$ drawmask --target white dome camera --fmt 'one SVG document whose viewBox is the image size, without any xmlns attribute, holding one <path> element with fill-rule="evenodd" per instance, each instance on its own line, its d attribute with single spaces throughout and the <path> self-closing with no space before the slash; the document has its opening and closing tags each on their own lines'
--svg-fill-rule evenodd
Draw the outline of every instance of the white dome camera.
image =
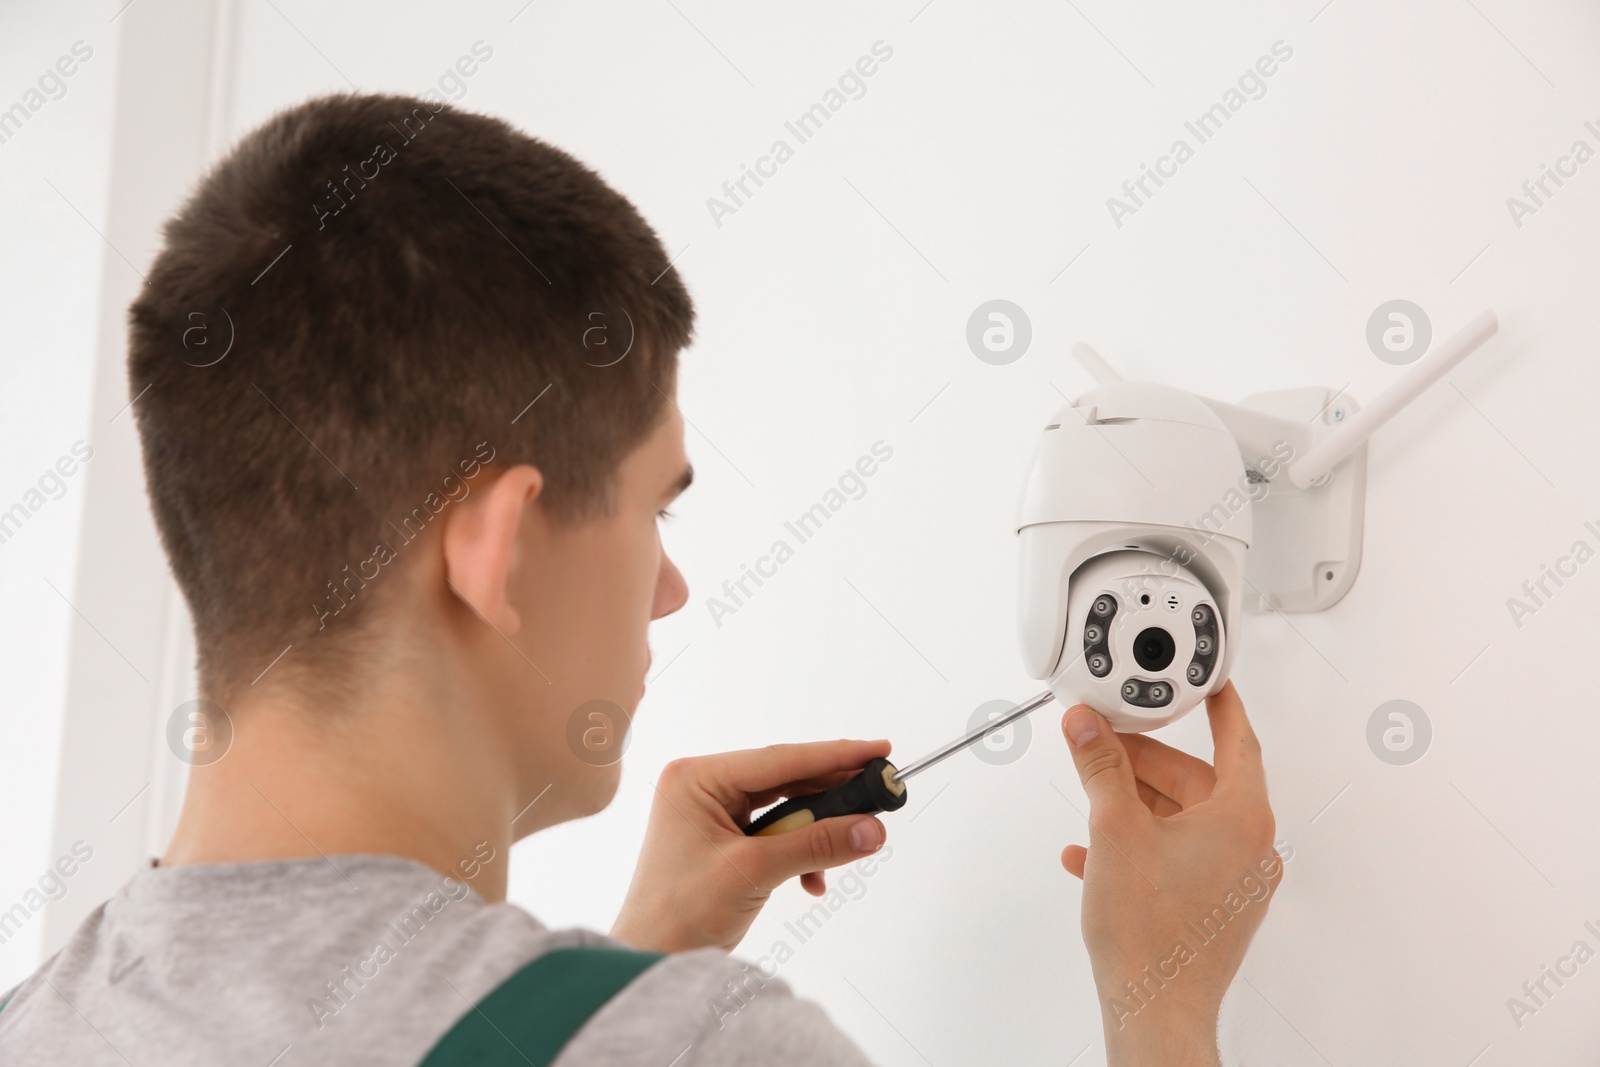
<svg viewBox="0 0 1600 1067">
<path fill-rule="evenodd" d="M 1221 420 L 1201 399 L 1179 389 L 1148 383 L 1117 383 L 1094 390 L 1054 415 L 1043 431 L 1028 471 L 1017 523 L 1021 549 L 1019 631 L 1025 665 L 1031 677 L 1046 678 L 1063 706 L 1087 702 L 1121 731 L 1148 731 L 1175 720 L 1225 684 L 1231 660 L 1230 633 L 1237 624 L 1247 547 L 1251 537 L 1251 498 L 1240 487 L 1249 484 L 1238 444 Z"/>
<path fill-rule="evenodd" d="M 1019 636 L 1025 669 L 1065 705 L 1088 703 L 1124 733 L 1152 730 L 1178 718 L 1226 685 L 1238 640 L 1241 609 L 1280 613 L 1322 611 L 1336 604 L 1353 585 L 1360 565 L 1365 497 L 1366 442 L 1370 435 L 1498 331 L 1496 314 L 1486 309 L 1420 359 L 1364 408 L 1342 390 L 1309 387 L 1257 394 L 1232 405 L 1163 385 L 1123 381 L 1095 351 L 1079 344 L 1073 353 L 1101 384 L 1054 414 L 1042 430 L 1026 474 L 1016 525 L 1020 547 Z"/>
</svg>

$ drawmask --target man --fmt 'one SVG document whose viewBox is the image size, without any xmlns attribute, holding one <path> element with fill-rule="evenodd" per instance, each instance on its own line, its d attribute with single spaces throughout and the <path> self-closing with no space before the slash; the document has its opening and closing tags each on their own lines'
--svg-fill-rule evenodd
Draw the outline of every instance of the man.
<svg viewBox="0 0 1600 1067">
<path fill-rule="evenodd" d="M 741 832 L 755 807 L 839 782 L 890 747 L 881 739 L 790 745 L 676 761 L 664 769 L 637 872 L 611 934 L 551 929 L 504 901 L 508 850 L 517 838 L 603 809 L 618 787 L 617 745 L 645 689 L 648 623 L 683 606 L 687 584 L 662 549 L 657 521 L 691 479 L 675 397 L 677 355 L 692 334 L 692 303 L 655 235 L 627 201 L 571 157 L 488 118 L 401 97 L 338 95 L 292 108 L 245 138 L 179 210 L 131 315 L 129 368 L 153 512 L 196 625 L 200 683 L 214 728 L 232 734 L 224 757 L 195 766 L 172 842 L 0 1008 L 0 1062 L 312 1064 L 861 1064 L 866 1060 L 816 1005 L 728 956 L 776 886 L 795 876 L 818 895 L 826 868 L 871 861 L 886 833 L 872 815 L 825 820 L 802 832 L 752 839 Z M 1084 922 L 1115 1063 L 1215 1063 L 1215 1012 L 1266 904 L 1238 912 L 1171 975 L 1174 942 L 1273 847 L 1257 743 L 1231 686 L 1211 702 L 1217 769 L 1146 738 L 1119 738 L 1088 708 L 1071 708 L 1063 724 L 1093 806 L 1090 848 L 1068 847 L 1062 863 L 1085 880 Z M 199 358 L 186 343 L 194 316 L 225 312 L 238 335 L 228 356 Z"/>
</svg>

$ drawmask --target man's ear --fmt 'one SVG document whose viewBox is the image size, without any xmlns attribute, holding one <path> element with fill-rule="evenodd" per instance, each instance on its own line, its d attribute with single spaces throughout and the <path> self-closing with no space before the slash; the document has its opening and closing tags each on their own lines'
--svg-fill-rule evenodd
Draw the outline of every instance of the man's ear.
<svg viewBox="0 0 1600 1067">
<path fill-rule="evenodd" d="M 509 578 L 516 559 L 517 539 L 528 514 L 527 507 L 542 490 L 542 476 L 537 468 L 523 463 L 496 474 L 490 469 L 483 473 L 493 481 L 481 482 L 447 519 L 443 545 L 446 580 L 454 592 L 499 631 L 508 635 L 520 629 L 520 616 L 508 597 Z"/>
</svg>

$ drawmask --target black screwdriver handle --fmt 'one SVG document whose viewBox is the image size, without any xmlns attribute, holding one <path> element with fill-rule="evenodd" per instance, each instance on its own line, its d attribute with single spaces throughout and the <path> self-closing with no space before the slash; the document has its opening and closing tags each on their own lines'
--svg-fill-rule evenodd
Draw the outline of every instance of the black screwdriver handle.
<svg viewBox="0 0 1600 1067">
<path fill-rule="evenodd" d="M 876 758 L 854 777 L 839 785 L 823 791 L 788 799 L 769 809 L 746 828 L 745 833 L 751 836 L 765 836 L 797 830 L 823 819 L 852 814 L 870 814 L 902 808 L 907 800 L 906 784 L 893 780 L 897 769 L 885 758 Z"/>
</svg>

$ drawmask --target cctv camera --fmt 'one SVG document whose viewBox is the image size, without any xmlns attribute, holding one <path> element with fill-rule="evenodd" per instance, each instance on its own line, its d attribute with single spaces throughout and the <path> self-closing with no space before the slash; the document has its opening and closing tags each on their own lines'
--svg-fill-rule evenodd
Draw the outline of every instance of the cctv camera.
<svg viewBox="0 0 1600 1067">
<path fill-rule="evenodd" d="M 1104 715 L 1118 731 L 1146 731 L 1175 720 L 1227 684 L 1242 608 L 1280 613 L 1327 610 L 1348 593 L 1360 566 L 1366 483 L 1366 442 L 1375 431 L 1496 333 L 1499 319 L 1485 309 L 1362 408 L 1343 390 L 1308 387 L 1255 394 L 1234 405 L 1157 384 L 1124 381 L 1093 349 L 1079 343 L 1072 353 L 1101 385 L 1056 412 L 1042 429 L 1027 471 L 1016 523 L 1020 549 L 1019 636 L 1025 669 L 1065 705 L 1085 702 Z"/>
<path fill-rule="evenodd" d="M 1206 402 L 1182 390 L 1149 383 L 1118 382 L 1093 390 L 1056 413 L 1043 429 L 1027 473 L 1017 523 L 1020 546 L 1019 634 L 1025 666 L 1032 677 L 1046 679 L 1062 704 L 1088 703 L 1123 732 L 1144 732 L 1177 720 L 1227 681 L 1251 534 L 1251 499 L 1238 488 L 1246 470 L 1235 438 Z"/>
</svg>

